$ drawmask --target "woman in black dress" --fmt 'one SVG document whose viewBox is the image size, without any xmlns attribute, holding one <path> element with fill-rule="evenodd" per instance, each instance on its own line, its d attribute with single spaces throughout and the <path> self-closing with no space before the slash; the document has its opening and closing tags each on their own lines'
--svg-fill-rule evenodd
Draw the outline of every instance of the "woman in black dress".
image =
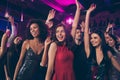
<svg viewBox="0 0 120 80">
<path fill-rule="evenodd" d="M 88 72 L 88 76 L 87 76 L 89 80 L 109 80 L 108 78 L 109 64 L 112 64 L 120 73 L 120 64 L 118 64 L 118 63 L 112 54 L 107 48 L 105 40 L 104 35 L 101 31 L 97 30 L 92 32 L 90 36 L 92 38 L 89 38 L 89 20 L 91 12 L 96 8 L 96 5 L 94 4 L 92 4 L 88 10 L 87 9 L 85 24 L 84 39 L 85 49 L 86 55 L 88 59 L 88 61 L 87 59 L 89 69 Z M 90 44 L 91 42 L 91 46 Z"/>
<path fill-rule="evenodd" d="M 40 64 L 44 49 L 44 42 L 47 36 L 47 27 L 44 22 L 43 22 L 40 20 L 34 20 L 30 22 L 29 25 L 29 31 L 30 35 L 27 37 L 29 37 L 27 41 L 26 39 L 23 43 L 21 52 L 20 57 L 18 61 L 14 75 L 14 80 L 44 80 L 42 79 L 37 78 L 40 76 L 40 72 L 39 67 L 40 69 Z"/>
</svg>

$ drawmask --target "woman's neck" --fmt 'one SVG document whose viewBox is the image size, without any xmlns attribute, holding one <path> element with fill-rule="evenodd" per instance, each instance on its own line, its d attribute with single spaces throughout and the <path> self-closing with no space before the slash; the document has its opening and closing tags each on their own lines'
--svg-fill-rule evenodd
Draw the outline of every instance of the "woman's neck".
<svg viewBox="0 0 120 80">
<path fill-rule="evenodd" d="M 96 47 L 96 51 L 98 51 L 102 50 L 101 45 L 100 45 Z"/>
<path fill-rule="evenodd" d="M 81 43 L 81 41 L 75 39 L 75 43 L 78 45 L 82 44 Z"/>
<path fill-rule="evenodd" d="M 35 38 L 32 40 L 36 43 L 41 43 L 40 39 L 39 38 Z"/>
</svg>

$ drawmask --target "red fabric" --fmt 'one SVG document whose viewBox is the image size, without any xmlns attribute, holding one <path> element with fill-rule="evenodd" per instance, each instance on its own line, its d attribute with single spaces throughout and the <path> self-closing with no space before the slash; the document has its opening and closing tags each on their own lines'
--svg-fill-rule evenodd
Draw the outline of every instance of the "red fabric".
<svg viewBox="0 0 120 80">
<path fill-rule="evenodd" d="M 57 49 L 55 60 L 54 69 L 53 80 L 75 80 L 75 77 L 73 69 L 73 63 L 74 55 L 73 54 L 70 50 L 69 51 L 67 47 L 63 46 L 58 46 Z"/>
</svg>

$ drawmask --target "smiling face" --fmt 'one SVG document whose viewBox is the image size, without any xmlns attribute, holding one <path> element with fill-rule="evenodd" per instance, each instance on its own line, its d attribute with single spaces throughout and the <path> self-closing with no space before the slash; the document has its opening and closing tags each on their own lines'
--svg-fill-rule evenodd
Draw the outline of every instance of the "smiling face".
<svg viewBox="0 0 120 80">
<path fill-rule="evenodd" d="M 30 26 L 30 32 L 33 37 L 38 37 L 40 33 L 38 24 L 34 23 L 33 22 Z"/>
<path fill-rule="evenodd" d="M 110 47 L 114 47 L 115 46 L 115 42 L 114 39 L 110 38 L 108 42 L 108 44 Z"/>
<path fill-rule="evenodd" d="M 66 36 L 65 30 L 63 26 L 59 26 L 58 28 L 57 26 L 56 33 L 56 37 L 59 42 L 63 42 L 65 40 Z"/>
<path fill-rule="evenodd" d="M 107 44 L 108 44 L 110 37 L 108 33 L 104 33 L 105 39 Z"/>
<path fill-rule="evenodd" d="M 91 36 L 91 40 L 90 41 L 93 46 L 93 47 L 97 47 L 101 45 L 101 39 L 99 35 L 95 33 L 92 33 Z"/>
<path fill-rule="evenodd" d="M 76 40 L 80 40 L 82 35 L 81 34 L 81 30 L 80 29 L 76 29 L 75 38 Z"/>
</svg>

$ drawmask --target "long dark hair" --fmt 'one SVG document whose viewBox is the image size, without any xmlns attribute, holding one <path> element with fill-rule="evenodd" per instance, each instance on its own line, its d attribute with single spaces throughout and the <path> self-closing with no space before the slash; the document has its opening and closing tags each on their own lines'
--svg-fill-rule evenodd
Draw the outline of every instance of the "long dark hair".
<svg viewBox="0 0 120 80">
<path fill-rule="evenodd" d="M 40 33 L 39 38 L 41 42 L 44 42 L 48 35 L 48 29 L 46 28 L 48 28 L 46 24 L 41 20 L 35 20 L 37 19 L 33 20 L 30 20 L 30 21 L 27 26 L 28 29 L 27 34 L 28 32 L 27 37 L 27 39 L 33 39 L 33 37 L 30 32 L 30 25 L 34 23 L 38 24 Z"/>
<path fill-rule="evenodd" d="M 117 44 L 117 37 L 115 35 L 111 34 L 108 35 L 115 41 L 115 48 Z"/>
<path fill-rule="evenodd" d="M 69 32 L 66 28 L 67 27 L 63 24 L 61 23 L 57 25 L 56 25 L 54 30 L 53 33 L 54 31 L 53 36 L 53 41 L 57 43 L 58 47 L 59 45 L 63 45 L 63 44 L 65 41 L 66 44 L 65 45 L 69 48 L 67 49 L 71 49 L 73 40 L 72 37 Z M 60 42 L 57 40 L 56 35 L 56 30 L 59 26 L 60 28 L 60 26 L 64 28 L 66 36 L 65 40 L 64 41 L 64 42 Z"/>
<path fill-rule="evenodd" d="M 103 32 L 99 30 L 96 30 L 91 33 L 99 34 L 98 35 L 101 39 L 101 48 L 103 52 L 103 54 L 106 64 L 106 69 L 108 73 L 110 61 L 108 57 L 108 47 L 106 43 L 105 38 Z M 94 50 L 95 52 L 95 47 Z"/>
</svg>

